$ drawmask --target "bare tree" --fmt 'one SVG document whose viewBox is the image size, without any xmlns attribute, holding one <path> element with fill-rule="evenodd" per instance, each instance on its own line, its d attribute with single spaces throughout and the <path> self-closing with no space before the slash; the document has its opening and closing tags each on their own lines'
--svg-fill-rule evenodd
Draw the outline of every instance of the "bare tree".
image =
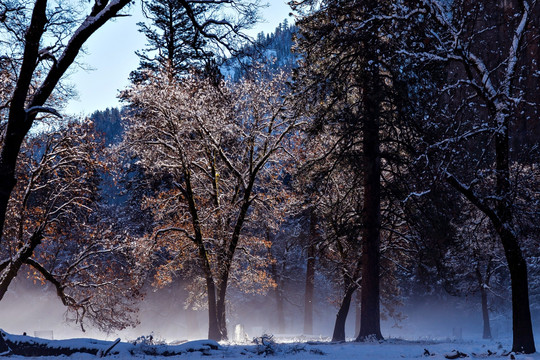
<svg viewBox="0 0 540 360">
<path fill-rule="evenodd" d="M 432 135 L 426 136 L 429 159 L 444 180 L 488 217 L 499 237 L 505 253 L 512 285 L 513 333 L 513 351 L 530 353 L 535 351 L 529 304 L 527 266 L 521 246 L 520 235 L 521 231 L 516 212 L 516 199 L 520 196 L 516 182 L 518 165 L 525 149 L 512 149 L 510 140 L 516 129 L 537 111 L 538 102 L 537 95 L 525 89 L 538 83 L 535 78 L 538 67 L 537 61 L 529 54 L 530 46 L 538 37 L 538 17 L 539 9 L 537 0 L 484 2 L 458 1 L 449 3 L 435 0 L 424 0 L 421 5 L 429 16 L 423 19 L 427 31 L 423 43 L 416 43 L 417 49 L 401 51 L 405 56 L 423 64 L 427 62 L 446 65 L 446 78 L 437 115 L 428 125 Z"/>
<path fill-rule="evenodd" d="M 157 246 L 176 254 L 166 266 L 174 273 L 191 252 L 198 260 L 198 268 L 205 280 L 209 314 L 209 338 L 220 340 L 227 337 L 225 318 L 226 294 L 230 279 L 238 264 L 237 257 L 249 255 L 264 239 L 264 229 L 254 230 L 253 223 L 256 208 L 280 199 L 275 190 L 281 183 L 280 173 L 273 165 L 279 162 L 278 157 L 285 154 L 284 149 L 288 137 L 296 123 L 287 118 L 281 96 L 286 78 L 284 74 L 269 77 L 259 74 L 235 84 L 220 83 L 217 87 L 211 80 L 192 76 L 175 81 L 160 73 L 148 76 L 146 83 L 134 85 L 123 95 L 132 108 L 131 123 L 125 140 L 133 154 L 148 172 L 163 180 L 157 197 L 149 198 L 146 203 L 153 208 L 157 227 L 149 239 Z M 251 230 L 246 233 L 243 229 L 251 223 Z M 252 267 L 251 274 L 258 273 Z"/>
<path fill-rule="evenodd" d="M 7 206 L 12 190 L 16 182 L 15 171 L 18 153 L 24 138 L 34 123 L 38 114 L 47 113 L 58 115 L 51 103 L 51 96 L 58 88 L 59 82 L 76 58 L 87 39 L 104 24 L 114 18 L 121 16 L 120 11 L 129 4 L 130 0 L 95 1 L 90 9 L 82 9 L 75 3 L 50 3 L 46 0 L 38 0 L 21 4 L 5 1 L 0 2 L 0 44 L 7 54 L 1 58 L 1 72 L 8 70 L 11 74 L 11 91 L 0 109 L 8 111 L 7 121 L 2 118 L 3 138 L 0 154 L 0 173 L 4 174 L 0 180 L 0 237 L 3 231 Z M 233 49 L 233 45 L 241 34 L 240 30 L 250 26 L 257 20 L 258 1 L 182 0 L 180 3 L 191 22 L 187 29 L 195 29 L 195 37 L 205 37 L 222 47 Z M 194 8 L 204 4 L 208 10 L 202 13 L 194 12 Z M 8 86 L 2 93 L 7 92 Z"/>
<path fill-rule="evenodd" d="M 18 180 L 32 174 L 17 174 L 17 166 L 21 148 L 31 128 L 39 119 L 51 116 L 60 116 L 57 110 L 68 92 L 60 82 L 77 57 L 86 41 L 102 26 L 110 20 L 124 15 L 120 13 L 132 1 L 128 0 L 93 1 L 88 5 L 84 2 L 65 2 L 41 0 L 22 2 L 0 1 L 0 76 L 3 82 L 0 92 L 0 174 L 0 243 L 5 246 L 4 229 L 7 219 L 10 201 Z M 222 46 L 231 43 L 238 31 L 256 20 L 257 1 L 182 0 L 181 4 L 184 8 L 190 21 L 187 29 L 195 29 L 195 36 L 209 37 Z M 16 274 L 22 263 L 29 261 L 43 238 L 43 231 L 36 231 L 33 240 L 26 246 L 18 248 L 11 261 L 4 262 L 1 283 L 6 287 Z M 220 10 L 235 9 L 242 14 L 238 21 L 233 21 L 230 11 L 219 16 Z M 194 7 L 204 3 L 210 11 L 203 14 L 193 12 Z"/>
<path fill-rule="evenodd" d="M 5 128 L 0 153 L 0 171 L 3 175 L 0 179 L 0 235 L 3 231 L 8 202 L 17 180 L 15 174 L 18 154 L 23 141 L 39 114 L 46 113 L 59 114 L 47 102 L 64 74 L 74 61 L 87 39 L 106 22 L 119 15 L 120 11 L 131 1 L 127 0 L 95 1 L 87 16 L 80 18 L 70 16 L 79 12 L 72 12 L 74 7 L 49 4 L 47 0 L 37 0 L 32 3 L 26 3 L 14 7 L 12 2 L 2 2 L 1 6 L 3 17 L 0 24 L 3 36 L 8 37 L 15 49 L 11 59 L 12 71 L 16 74 L 13 88 L 8 101 L 8 117 Z"/>
<path fill-rule="evenodd" d="M 100 144 L 90 125 L 71 123 L 57 131 L 33 137 L 24 143 L 19 158 L 18 181 L 9 204 L 4 236 L 4 246 L 0 254 L 0 301 L 12 281 L 23 267 L 32 269 L 33 276 L 54 286 L 59 298 L 73 316 L 72 319 L 82 326 L 85 318 L 103 330 L 108 331 L 113 328 L 120 329 L 135 323 L 134 306 L 139 286 L 133 273 L 128 250 L 121 235 L 113 233 L 103 220 L 95 217 L 99 211 L 97 201 L 99 194 L 100 175 L 104 170 L 104 165 L 99 159 Z"/>
</svg>

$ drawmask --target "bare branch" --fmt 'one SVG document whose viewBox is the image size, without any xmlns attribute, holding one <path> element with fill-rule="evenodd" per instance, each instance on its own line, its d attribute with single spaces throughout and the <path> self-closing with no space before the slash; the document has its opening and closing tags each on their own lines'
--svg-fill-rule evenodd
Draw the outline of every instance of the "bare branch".
<svg viewBox="0 0 540 360">
<path fill-rule="evenodd" d="M 65 306 L 72 306 L 77 305 L 77 301 L 65 293 L 65 289 L 63 284 L 58 281 L 55 276 L 48 271 L 40 264 L 36 261 L 31 258 L 25 260 L 25 264 L 27 264 L 31 266 L 35 269 L 49 282 L 56 288 L 57 295 Z"/>
</svg>

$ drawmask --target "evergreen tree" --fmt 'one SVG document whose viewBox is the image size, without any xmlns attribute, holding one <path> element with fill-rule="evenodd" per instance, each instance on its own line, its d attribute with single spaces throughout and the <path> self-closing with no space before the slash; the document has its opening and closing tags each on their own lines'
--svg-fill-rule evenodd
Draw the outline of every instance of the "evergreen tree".
<svg viewBox="0 0 540 360">
<path fill-rule="evenodd" d="M 381 204 L 383 200 L 382 183 L 384 178 L 388 179 L 394 177 L 391 163 L 399 162 L 403 152 L 399 147 L 404 130 L 395 130 L 400 126 L 402 89 L 399 76 L 392 58 L 394 42 L 391 35 L 396 33 L 396 19 L 404 19 L 406 10 L 387 1 L 344 1 L 334 0 L 321 3 L 306 1 L 292 2 L 294 10 L 312 12 L 297 23 L 296 51 L 302 54 L 303 61 L 295 72 L 296 97 L 299 110 L 308 113 L 313 119 L 309 130 L 313 135 L 326 137 L 330 144 L 326 148 L 332 150 L 327 153 L 317 154 L 316 158 L 335 161 L 330 171 L 345 171 L 348 175 L 350 185 L 358 187 L 362 192 L 358 206 L 360 210 L 356 225 L 361 229 L 361 258 L 356 259 L 361 266 L 361 323 L 359 341 L 371 338 L 382 339 L 380 328 L 380 293 L 379 276 L 380 272 Z M 346 289 L 334 334 L 334 340 L 345 340 L 344 325 L 353 291 Z M 358 279 L 352 279 L 350 287 L 358 287 Z M 384 170 L 388 175 L 382 177 Z M 317 5 L 310 9 L 309 5 Z"/>
<path fill-rule="evenodd" d="M 156 0 L 143 2 L 143 13 L 150 23 L 139 22 L 140 31 L 147 38 L 147 48 L 136 52 L 141 60 L 139 70 L 133 73 L 132 78 L 137 79 L 141 74 L 141 70 L 165 68 L 173 75 L 184 72 L 195 66 L 199 66 L 204 59 L 213 56 L 210 52 L 204 49 L 207 41 L 192 24 L 191 16 L 199 17 L 206 11 L 207 6 L 203 4 L 195 4 L 187 9 L 181 0 Z"/>
<path fill-rule="evenodd" d="M 237 81 L 245 75 L 254 64 L 264 64 L 265 69 L 269 69 L 275 72 L 278 72 L 283 70 L 288 71 L 295 67 L 299 56 L 292 52 L 292 39 L 294 34 L 297 30 L 295 26 L 289 26 L 286 20 L 284 23 L 277 26 L 273 33 L 267 34 L 260 32 L 257 36 L 256 42 L 245 46 L 234 56 L 225 61 L 224 68 L 228 75 L 232 80 Z"/>
<path fill-rule="evenodd" d="M 96 130 L 103 138 L 106 146 L 117 144 L 121 139 L 123 133 L 122 118 L 122 111 L 117 108 L 108 108 L 103 111 L 96 111 L 89 116 L 90 120 L 95 124 Z"/>
</svg>

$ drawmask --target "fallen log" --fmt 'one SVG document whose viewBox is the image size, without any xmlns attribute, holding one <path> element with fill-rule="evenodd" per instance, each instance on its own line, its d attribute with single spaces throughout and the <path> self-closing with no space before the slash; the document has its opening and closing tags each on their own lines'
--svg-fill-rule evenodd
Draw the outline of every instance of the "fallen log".
<svg viewBox="0 0 540 360">
<path fill-rule="evenodd" d="M 0 333 L 0 356 L 4 356 L 11 355 L 12 353 L 11 349 L 5 341 L 3 337 L 1 330 Z"/>
<path fill-rule="evenodd" d="M 97 344 L 92 344 L 93 341 L 89 339 L 84 343 L 78 339 L 78 341 L 56 340 L 48 340 L 26 336 L 20 336 L 12 335 L 2 332 L 2 337 L 11 351 L 10 355 L 16 355 L 28 357 L 33 356 L 69 356 L 75 353 L 88 353 L 96 356 L 102 346 L 92 346 Z"/>
<path fill-rule="evenodd" d="M 136 354 L 160 356 L 175 356 L 185 354 L 191 352 L 200 352 L 206 355 L 211 351 L 219 349 L 219 344 L 212 340 L 202 340 L 189 342 L 178 345 L 155 344 L 151 342 L 138 343 L 122 342 L 118 339 L 114 341 L 107 341 L 92 339 L 82 339 L 50 340 L 22 335 L 23 336 L 8 334 L 0 330 L 0 355 L 16 355 L 28 357 L 47 356 L 69 356 L 76 353 L 85 353 L 97 356 L 103 356 L 125 354 L 133 355 Z"/>
<path fill-rule="evenodd" d="M 460 358 L 468 357 L 468 355 L 459 351 L 455 350 L 453 350 L 453 351 L 444 355 L 445 358 L 448 359 L 452 360 Z"/>
<path fill-rule="evenodd" d="M 103 357 L 108 356 L 111 351 L 116 345 L 120 343 L 121 339 L 119 337 L 105 352 L 101 353 L 101 356 L 99 357 Z"/>
</svg>

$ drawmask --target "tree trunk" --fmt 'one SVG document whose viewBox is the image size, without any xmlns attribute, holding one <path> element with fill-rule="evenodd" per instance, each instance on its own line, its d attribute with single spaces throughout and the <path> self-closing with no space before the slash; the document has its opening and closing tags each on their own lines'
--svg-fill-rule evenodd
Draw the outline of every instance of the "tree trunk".
<svg viewBox="0 0 540 360">
<path fill-rule="evenodd" d="M 225 245 L 224 252 L 221 257 L 218 257 L 220 271 L 217 302 L 216 311 L 217 309 L 217 321 L 220 334 L 220 340 L 228 340 L 228 333 L 226 323 L 226 295 L 229 277 L 233 260 L 240 237 L 241 232 L 251 203 L 250 199 L 257 173 L 258 170 L 254 170 L 249 179 L 248 185 L 243 196 L 243 201 L 229 244 Z"/>
<path fill-rule="evenodd" d="M 496 162 L 496 192 L 497 196 L 496 209 L 500 222 L 495 227 L 501 239 L 505 253 L 511 277 L 513 325 L 513 352 L 535 353 L 535 346 L 531 318 L 528 291 L 527 264 L 524 258 L 517 238 L 513 230 L 513 205 L 510 199 L 512 195 L 509 158 L 510 153 L 509 144 L 509 118 L 503 110 L 496 115 L 497 124 L 502 124 L 501 129 L 496 133 L 495 140 Z"/>
<path fill-rule="evenodd" d="M 20 71 L 14 91 L 10 102 L 7 128 L 5 132 L 0 154 L 0 240 L 2 238 L 8 202 L 12 192 L 16 183 L 15 172 L 18 155 L 23 141 L 30 128 L 35 116 L 29 116 L 25 110 L 29 90 L 31 86 L 33 74 L 36 68 L 41 38 L 44 32 L 47 21 L 46 11 L 47 7 L 47 1 L 36 1 L 33 8 L 31 20 L 24 37 L 24 52 Z M 46 99 L 41 103 L 35 105 L 42 105 Z"/>
<path fill-rule="evenodd" d="M 225 301 L 227 282 L 223 283 L 223 280 L 219 289 L 219 294 L 217 302 L 217 317 L 218 325 L 221 336 L 220 340 L 228 340 L 228 334 L 226 322 L 226 303 Z"/>
<path fill-rule="evenodd" d="M 360 291 L 357 291 L 355 299 L 355 336 L 358 336 L 360 332 L 361 316 L 361 296 Z"/>
<path fill-rule="evenodd" d="M 285 333 L 285 316 L 284 309 L 283 288 L 283 284 L 278 274 L 277 270 L 277 266 L 275 262 L 273 262 L 271 268 L 273 279 L 276 284 L 276 288 L 275 288 L 274 292 L 276 303 L 276 309 L 277 323 L 278 333 L 283 334 Z"/>
<path fill-rule="evenodd" d="M 482 283 L 480 288 L 481 296 L 482 311 L 483 319 L 483 339 L 490 339 L 492 338 L 490 325 L 489 313 L 487 297 L 487 292 L 485 288 Z"/>
<path fill-rule="evenodd" d="M 19 249 L 15 255 L 7 265 L 0 273 L 0 300 L 2 300 L 10 285 L 13 280 L 17 275 L 19 271 L 22 266 L 32 255 L 35 249 L 41 242 L 43 238 L 42 234 L 40 230 L 37 230 L 32 236 L 28 243 L 26 243 L 23 247 Z"/>
<path fill-rule="evenodd" d="M 352 296 L 357 288 L 349 285 L 346 290 L 345 294 L 340 307 L 337 314 L 336 319 L 333 335 L 331 340 L 335 342 L 346 341 L 346 336 L 345 330 L 346 320 L 349 312 Z"/>
<path fill-rule="evenodd" d="M 527 265 L 524 258 L 517 238 L 512 228 L 510 207 L 506 203 L 506 197 L 498 197 L 503 200 L 497 201 L 497 212 L 490 208 L 482 202 L 470 188 L 465 187 L 451 175 L 447 180 L 450 184 L 463 194 L 475 205 L 489 217 L 493 224 L 501 240 L 504 250 L 511 278 L 512 304 L 513 330 L 513 344 L 512 351 L 516 352 L 531 353 L 536 352 L 533 333 L 529 301 L 528 286 Z M 498 194 L 503 194 L 503 192 L 498 192 Z"/>
<path fill-rule="evenodd" d="M 222 340 L 218 320 L 218 314 L 216 296 L 216 291 L 214 282 L 211 277 L 207 277 L 207 287 L 208 305 L 209 327 L 208 334 L 208 338 L 212 340 L 218 341 Z"/>
<path fill-rule="evenodd" d="M 361 327 L 357 341 L 361 341 L 374 338 L 378 340 L 383 339 L 380 329 L 380 307 L 379 302 L 380 286 L 379 282 L 380 264 L 380 237 L 381 217 L 380 213 L 381 191 L 380 179 L 381 171 L 379 124 L 381 113 L 380 107 L 382 100 L 383 88 L 379 74 L 378 61 L 376 55 L 371 61 L 372 65 L 366 71 L 366 90 L 363 141 L 364 199 L 364 204 L 362 216 L 363 232 L 361 266 Z"/>
<path fill-rule="evenodd" d="M 188 168 L 183 168 L 185 187 L 177 186 L 186 199 L 191 216 L 191 221 L 195 235 L 193 241 L 198 249 L 198 254 L 200 265 L 205 275 L 207 288 L 209 324 L 208 338 L 217 341 L 223 340 L 220 327 L 219 298 L 215 296 L 217 291 L 208 254 L 204 242 L 198 214 L 198 209 L 195 200 L 191 179 L 191 174 Z"/>
<path fill-rule="evenodd" d="M 286 333 L 285 317 L 284 306 L 283 291 L 278 285 L 278 289 L 276 289 L 277 312 L 278 330 L 279 333 L 282 334 Z"/>
<path fill-rule="evenodd" d="M 308 249 L 308 254 L 306 275 L 305 292 L 304 319 L 304 329 L 303 333 L 309 335 L 313 335 L 313 311 L 314 289 L 315 265 L 315 251 L 314 246 L 315 245 L 311 244 Z"/>
<path fill-rule="evenodd" d="M 9 155 L 2 154 L 0 157 L 0 173 L 2 174 L 0 178 L 0 244 L 2 240 L 8 202 L 15 185 L 16 185 L 16 181 L 14 175 L 14 170 L 15 164 L 11 165 L 6 164 L 7 161 L 3 159 Z M 4 146 L 3 153 L 10 150 L 14 151 L 14 149 L 6 149 Z"/>
<path fill-rule="evenodd" d="M 512 351 L 527 354 L 536 352 L 532 326 L 528 289 L 528 285 L 527 266 L 518 243 L 517 239 L 512 232 L 505 229 L 501 235 L 503 245 L 511 277 L 512 301 L 513 335 L 513 344 Z"/>
<path fill-rule="evenodd" d="M 486 289 L 489 285 L 490 272 L 491 266 L 491 257 L 488 262 L 485 279 L 482 274 L 478 263 L 476 266 L 476 272 L 477 280 L 479 285 L 481 297 L 481 301 L 483 320 L 483 339 L 490 339 L 492 338 L 490 325 L 488 304 L 487 297 L 487 293 Z"/>
</svg>

